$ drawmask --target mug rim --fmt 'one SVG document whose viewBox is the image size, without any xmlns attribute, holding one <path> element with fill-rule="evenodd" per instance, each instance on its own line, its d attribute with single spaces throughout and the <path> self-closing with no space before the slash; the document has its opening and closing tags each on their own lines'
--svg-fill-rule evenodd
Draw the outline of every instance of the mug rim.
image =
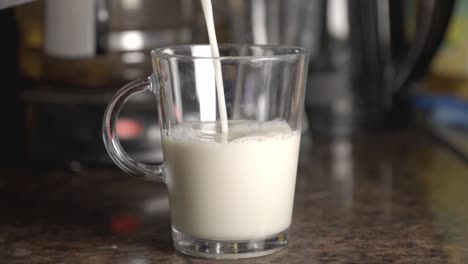
<svg viewBox="0 0 468 264">
<path fill-rule="evenodd" d="M 297 46 L 292 45 L 256 44 L 242 44 L 220 43 L 217 48 L 228 48 L 253 47 L 265 49 L 269 48 L 272 49 L 276 49 L 293 50 L 294 52 L 282 54 L 253 56 L 255 55 L 237 56 L 222 56 L 218 57 L 208 56 L 196 56 L 177 54 L 169 54 L 164 51 L 170 48 L 186 48 L 199 46 L 202 47 L 210 47 L 210 44 L 192 44 L 172 45 L 160 47 L 151 50 L 151 57 L 168 58 L 191 59 L 199 59 L 222 60 L 228 59 L 232 60 L 236 60 L 267 59 L 281 59 L 290 57 L 294 57 L 302 55 L 308 55 L 309 51 L 305 48 Z"/>
</svg>

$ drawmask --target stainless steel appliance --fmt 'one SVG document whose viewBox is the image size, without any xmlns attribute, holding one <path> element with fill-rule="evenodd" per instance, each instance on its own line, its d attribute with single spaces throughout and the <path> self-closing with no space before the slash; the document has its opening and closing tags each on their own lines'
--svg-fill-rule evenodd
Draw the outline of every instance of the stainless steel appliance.
<svg viewBox="0 0 468 264">
<path fill-rule="evenodd" d="M 347 134 L 361 128 L 379 128 L 403 124 L 408 114 L 405 101 L 413 83 L 425 74 L 428 66 L 443 37 L 450 19 L 454 4 L 453 0 L 293 0 L 286 1 L 276 0 L 229 0 L 214 2 L 218 5 L 229 5 L 229 20 L 231 41 L 261 44 L 293 44 L 308 48 L 311 54 L 306 102 L 306 107 L 310 128 L 314 134 L 336 135 Z"/>
</svg>

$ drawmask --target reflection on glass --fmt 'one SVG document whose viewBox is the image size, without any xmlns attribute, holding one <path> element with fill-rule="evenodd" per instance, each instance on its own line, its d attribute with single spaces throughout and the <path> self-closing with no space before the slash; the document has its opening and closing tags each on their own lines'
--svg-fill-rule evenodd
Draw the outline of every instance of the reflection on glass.
<svg viewBox="0 0 468 264">
<path fill-rule="evenodd" d="M 145 202 L 143 206 L 144 212 L 147 214 L 157 214 L 163 212 L 169 212 L 169 205 L 168 198 L 165 196 L 159 196 L 151 199 Z"/>
<path fill-rule="evenodd" d="M 333 196 L 341 209 L 345 215 L 350 215 L 352 210 L 353 198 L 353 191 L 354 183 L 352 151 L 353 149 L 352 144 L 348 138 L 340 138 L 331 143 L 330 148 L 331 155 L 330 168 L 330 173 L 332 181 L 332 188 Z"/>
</svg>

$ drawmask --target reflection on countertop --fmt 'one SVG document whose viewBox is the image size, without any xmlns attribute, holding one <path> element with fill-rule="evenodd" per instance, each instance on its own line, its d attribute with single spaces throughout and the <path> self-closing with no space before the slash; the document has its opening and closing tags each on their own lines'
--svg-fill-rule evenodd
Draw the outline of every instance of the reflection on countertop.
<svg viewBox="0 0 468 264">
<path fill-rule="evenodd" d="M 266 257 L 236 262 L 243 263 L 468 263 L 468 167 L 455 156 L 418 131 L 409 130 L 378 135 L 332 140 L 304 138 L 301 151 L 290 246 L 282 252 Z M 113 168 L 82 168 L 73 165 L 72 169 L 0 169 L 0 263 L 128 263 L 132 264 L 161 263 L 208 263 L 204 260 L 189 258 L 176 253 L 171 244 L 168 200 L 164 185 L 134 179 Z"/>
</svg>

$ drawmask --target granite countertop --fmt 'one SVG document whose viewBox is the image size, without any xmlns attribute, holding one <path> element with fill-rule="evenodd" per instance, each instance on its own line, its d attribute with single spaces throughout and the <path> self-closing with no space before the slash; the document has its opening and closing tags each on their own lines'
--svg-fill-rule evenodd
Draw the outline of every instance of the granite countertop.
<svg viewBox="0 0 468 264">
<path fill-rule="evenodd" d="M 302 145 L 290 242 L 286 250 L 270 256 L 240 261 L 227 261 L 231 263 L 468 263 L 468 167 L 451 153 L 418 131 L 410 130 L 378 135 L 330 141 L 316 139 L 313 145 L 306 136 Z M 114 167 L 104 168 L 86 168 L 74 163 L 70 169 L 62 168 L 48 169 L 40 168 L 0 169 L 0 263 L 123 263 L 136 264 L 159 263 L 211 263 L 215 262 L 187 257 L 175 252 L 171 242 L 167 194 L 163 184 L 145 182 L 126 175 Z"/>
</svg>

